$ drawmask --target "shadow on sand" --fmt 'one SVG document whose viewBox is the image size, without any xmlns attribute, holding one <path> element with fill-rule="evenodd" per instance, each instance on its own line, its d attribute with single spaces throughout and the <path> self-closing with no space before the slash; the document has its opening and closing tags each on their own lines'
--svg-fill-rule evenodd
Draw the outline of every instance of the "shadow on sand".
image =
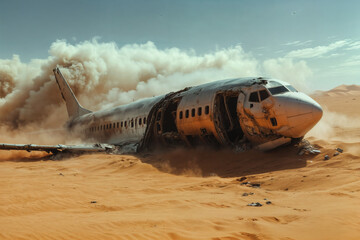
<svg viewBox="0 0 360 240">
<path fill-rule="evenodd" d="M 203 148 L 201 149 L 176 149 L 147 154 L 138 155 L 142 162 L 150 164 L 161 171 L 178 175 L 189 175 L 205 177 L 216 175 L 220 177 L 237 177 L 246 175 L 257 174 L 281 170 L 301 168 L 306 166 L 306 161 L 315 157 L 315 155 L 306 155 L 300 156 L 297 154 L 299 149 L 292 145 L 288 145 L 268 152 L 262 152 L 254 150 L 243 152 L 236 152 L 229 150 L 216 150 Z"/>
<path fill-rule="evenodd" d="M 147 153 L 132 154 L 144 163 L 151 165 L 163 172 L 178 175 L 186 175 L 202 177 L 216 176 L 223 177 L 237 177 L 247 175 L 258 174 L 282 170 L 301 168 L 306 166 L 306 161 L 314 158 L 316 156 L 311 154 L 300 156 L 297 154 L 300 149 L 293 145 L 289 145 L 266 152 L 251 150 L 243 152 L 236 152 L 226 149 L 217 150 L 206 148 L 187 149 L 183 148 L 171 149 Z M 0 161 L 27 162 L 45 161 L 68 160 L 80 154 L 65 154 L 55 155 L 44 153 L 38 153 L 30 154 L 24 151 L 18 151 L 20 152 L 8 154 L 0 154 Z M 101 157 L 98 158 L 101 162 Z"/>
</svg>

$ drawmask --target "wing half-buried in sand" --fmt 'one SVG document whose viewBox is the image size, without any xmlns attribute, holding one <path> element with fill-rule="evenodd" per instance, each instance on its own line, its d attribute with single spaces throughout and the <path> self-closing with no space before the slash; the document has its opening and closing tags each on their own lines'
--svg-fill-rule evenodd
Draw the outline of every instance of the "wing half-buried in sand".
<svg viewBox="0 0 360 240">
<path fill-rule="evenodd" d="M 56 145 L 44 145 L 24 144 L 0 144 L 0 150 L 25 150 L 29 152 L 34 151 L 43 151 L 51 153 L 66 152 L 103 152 L 110 150 L 114 147 L 113 146 L 105 144 L 83 145 L 60 145 L 62 144 Z"/>
</svg>

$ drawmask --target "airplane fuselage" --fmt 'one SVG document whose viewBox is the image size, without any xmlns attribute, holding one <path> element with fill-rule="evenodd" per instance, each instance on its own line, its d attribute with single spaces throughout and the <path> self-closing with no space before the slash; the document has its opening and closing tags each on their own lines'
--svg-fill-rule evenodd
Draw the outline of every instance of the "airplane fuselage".
<svg viewBox="0 0 360 240">
<path fill-rule="evenodd" d="M 88 142 L 97 142 L 118 145 L 131 144 L 137 144 L 139 149 L 149 148 L 154 145 L 164 145 L 181 144 L 185 145 L 210 144 L 235 147 L 246 144 L 256 146 L 279 140 L 289 140 L 303 137 L 320 119 L 322 115 L 322 110 L 319 104 L 305 94 L 297 91 L 288 83 L 274 79 L 256 78 L 240 78 L 213 82 L 185 89 L 165 95 L 139 100 L 132 103 L 116 107 L 112 109 L 88 113 L 72 118 L 68 123 L 68 131 L 80 133 Z M 287 141 L 280 141 L 279 145 Z"/>
</svg>

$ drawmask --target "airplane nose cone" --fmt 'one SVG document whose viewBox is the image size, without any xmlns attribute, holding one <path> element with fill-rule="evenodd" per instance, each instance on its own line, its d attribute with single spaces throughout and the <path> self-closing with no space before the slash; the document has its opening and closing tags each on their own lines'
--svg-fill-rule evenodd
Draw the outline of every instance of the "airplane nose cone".
<svg viewBox="0 0 360 240">
<path fill-rule="evenodd" d="M 303 137 L 307 132 L 317 124 L 323 115 L 323 111 L 320 105 L 315 101 L 306 95 L 304 94 L 303 96 L 299 96 L 296 98 L 291 99 L 293 100 L 288 100 L 286 104 L 284 104 L 284 108 L 286 109 L 286 113 L 288 122 L 288 128 L 284 129 L 281 134 L 288 137 L 295 138 Z"/>
<path fill-rule="evenodd" d="M 318 103 L 314 101 L 316 103 L 312 105 L 313 110 L 312 108 L 313 121 L 315 122 L 315 125 L 318 121 L 319 122 L 322 117 L 323 113 L 323 109 L 322 108 Z"/>
</svg>

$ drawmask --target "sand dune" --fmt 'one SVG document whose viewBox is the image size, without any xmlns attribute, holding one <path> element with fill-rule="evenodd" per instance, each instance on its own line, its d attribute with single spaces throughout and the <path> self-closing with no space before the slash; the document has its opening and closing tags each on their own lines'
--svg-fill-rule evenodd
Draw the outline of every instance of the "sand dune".
<svg viewBox="0 0 360 240">
<path fill-rule="evenodd" d="M 110 155 L 100 154 L 76 156 L 58 161 L 51 160 L 45 153 L 14 153 L 0 152 L 0 239 L 252 239 L 286 239 L 360 239 L 360 125 L 355 120 L 360 114 L 360 88 L 342 86 L 329 92 L 318 93 L 314 96 L 330 114 L 307 138 L 313 144 L 317 145 L 322 153 L 318 155 L 297 155 L 298 148 L 288 146 L 265 153 L 256 152 L 234 153 L 226 150 L 218 151 L 203 149 L 192 150 L 176 149 L 158 153 L 131 155 Z M 333 156 L 339 146 L 345 151 L 337 156 Z M 246 206 L 253 202 L 262 203 L 262 207 Z M 257 188 L 243 182 L 261 184 Z M 324 154 L 330 155 L 330 160 L 324 161 Z"/>
</svg>

